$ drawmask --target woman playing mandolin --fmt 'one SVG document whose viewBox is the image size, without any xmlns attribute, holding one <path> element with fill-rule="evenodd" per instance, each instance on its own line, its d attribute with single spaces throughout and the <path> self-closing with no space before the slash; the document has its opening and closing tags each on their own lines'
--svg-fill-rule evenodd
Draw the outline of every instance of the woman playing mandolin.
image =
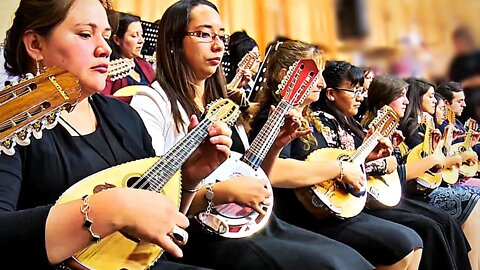
<svg viewBox="0 0 480 270">
<path fill-rule="evenodd" d="M 459 223 L 452 217 L 442 210 L 432 206 L 425 202 L 411 199 L 402 195 L 400 202 L 394 209 L 370 209 L 367 213 L 383 218 L 406 225 L 414 229 L 422 237 L 424 245 L 420 269 L 470 269 L 468 258 L 468 249 Z M 370 85 L 368 103 L 367 101 L 368 111 L 363 123 L 366 125 L 377 115 L 378 110 L 385 105 L 389 105 L 396 113 L 398 117 L 402 118 L 409 103 L 406 95 L 408 87 L 407 83 L 400 79 L 392 76 L 377 76 Z M 411 166 L 416 164 L 402 164 L 401 158 L 398 158 L 399 165 L 397 169 L 403 188 L 408 177 L 413 171 Z M 422 161 L 418 161 L 417 164 L 424 162 L 432 164 L 430 160 L 434 160 L 434 157 L 429 157 Z M 394 151 L 395 157 L 400 152 L 397 147 Z M 396 141 L 395 145 L 399 145 L 400 141 Z"/>
<path fill-rule="evenodd" d="M 319 220 L 304 208 L 295 195 L 293 188 L 300 188 L 338 177 L 344 182 L 355 186 L 364 185 L 360 168 L 348 162 L 340 162 L 335 159 L 330 161 L 318 162 L 304 161 L 307 156 L 315 150 L 334 144 L 337 149 L 341 146 L 334 141 L 326 141 L 323 131 L 333 134 L 340 134 L 345 131 L 329 125 L 328 132 L 321 118 L 314 114 L 309 107 L 310 103 L 317 102 L 319 96 L 331 96 L 335 91 L 336 103 L 330 102 L 331 106 L 341 102 L 352 105 L 347 111 L 347 106 L 342 107 L 342 112 L 349 111 L 352 117 L 358 108 L 354 106 L 362 97 L 345 91 L 331 89 L 335 87 L 351 88 L 360 83 L 363 76 L 359 69 L 347 63 L 327 62 L 323 75 L 325 79 L 327 90 L 317 93 L 315 99 L 307 99 L 299 108 L 303 113 L 302 122 L 303 128 L 313 128 L 313 133 L 304 137 L 296 139 L 284 148 L 281 154 L 282 159 L 278 160 L 272 170 L 272 182 L 291 179 L 295 179 L 296 184 L 275 189 L 276 203 L 275 208 L 278 215 L 293 224 L 344 243 L 355 249 L 379 269 L 417 269 L 421 255 L 422 241 L 414 231 L 401 225 L 363 213 L 349 219 L 339 219 L 335 217 L 326 218 Z M 256 116 L 252 132 L 261 127 L 269 107 L 276 104 L 277 97 L 274 86 L 278 76 L 285 64 L 282 60 L 302 56 L 297 55 L 297 50 L 290 42 L 285 42 L 275 51 L 270 59 L 267 69 L 267 85 L 265 91 L 259 97 L 262 111 Z M 389 235 L 381 239 L 377 238 L 378 234 Z M 336 120 L 331 116 L 330 123 Z"/>
<path fill-rule="evenodd" d="M 50 130 L 44 130 L 42 140 L 32 140 L 29 146 L 17 147 L 14 156 L 0 155 L 0 248 L 4 259 L 3 268 L 49 269 L 86 247 L 92 245 L 98 237 L 103 238 L 117 231 L 128 232 L 133 237 L 159 245 L 174 256 L 181 257 L 183 253 L 170 236 L 173 231 L 184 235 L 181 228 L 188 227 L 188 220 L 165 195 L 149 191 L 125 188 L 112 188 L 90 196 L 67 203 L 52 206 L 65 190 L 85 177 L 110 167 L 133 160 L 154 156 L 151 139 L 141 120 L 132 108 L 121 102 L 98 94 L 104 88 L 109 58 L 111 51 L 106 41 L 112 34 L 106 11 L 110 6 L 109 1 L 87 0 L 22 0 L 5 42 L 6 70 L 14 76 L 30 72 L 41 73 L 44 67 L 58 66 L 67 70 L 77 77 L 82 90 L 77 106 L 71 113 L 62 113 L 59 125 Z M 193 190 L 204 177 L 228 156 L 231 143 L 230 131 L 225 124 L 215 124 L 209 131 L 210 138 L 183 168 L 183 187 Z M 206 152 L 210 154 L 201 158 L 211 166 L 203 168 L 203 163 L 195 162 L 195 155 Z M 175 267 L 170 263 L 160 260 L 158 265 Z M 184 196 L 184 208 L 188 207 L 188 196 Z M 18 259 L 21 254 L 25 255 L 25 259 Z"/>
<path fill-rule="evenodd" d="M 215 98 L 226 97 L 224 78 L 220 66 L 220 61 L 224 53 L 225 37 L 225 30 L 217 9 L 212 3 L 204 0 L 189 0 L 178 2 L 168 8 L 161 19 L 157 53 L 160 60 L 157 64 L 157 82 L 151 85 L 154 89 L 137 92 L 131 103 L 138 111 L 145 122 L 154 141 L 155 148 L 158 154 L 164 153 L 178 140 L 184 137 L 188 122 L 188 115 L 201 113 L 209 102 Z M 373 269 L 371 265 L 356 252 L 344 245 L 329 239 L 288 224 L 272 216 L 264 228 L 250 237 L 235 239 L 223 238 L 198 228 L 189 230 L 190 240 L 184 249 L 185 261 L 192 264 L 219 269 L 355 269 Z M 228 202 L 234 202 L 260 212 L 264 211 L 262 205 L 271 194 L 265 187 L 267 179 L 255 179 L 251 177 L 241 176 L 229 180 L 207 185 L 196 194 L 189 213 L 194 215 L 205 210 L 209 207 Z M 306 133 L 295 131 L 298 126 L 291 122 L 291 131 L 279 138 L 273 147 L 278 152 L 290 136 L 298 136 Z M 235 131 L 233 135 L 233 149 L 243 153 L 248 147 L 248 141 L 241 141 L 246 135 Z M 263 162 L 263 166 L 268 165 L 276 155 L 268 155 Z M 315 59 L 320 57 L 319 51 L 314 51 Z M 196 220 L 191 224 L 199 227 Z M 314 50 L 308 49 L 309 55 Z M 290 59 L 291 64 L 297 59 Z"/>
</svg>

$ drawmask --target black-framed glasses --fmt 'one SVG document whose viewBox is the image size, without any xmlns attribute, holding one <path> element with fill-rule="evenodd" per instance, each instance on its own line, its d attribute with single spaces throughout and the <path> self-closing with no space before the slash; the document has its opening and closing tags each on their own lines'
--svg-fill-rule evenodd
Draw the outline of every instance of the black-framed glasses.
<svg viewBox="0 0 480 270">
<path fill-rule="evenodd" d="M 366 95 L 367 91 L 366 90 L 365 92 L 363 87 L 357 87 L 350 89 L 343 88 L 337 87 L 333 87 L 333 89 L 345 91 L 352 93 L 353 93 L 354 97 L 360 96 L 363 97 Z"/>
<path fill-rule="evenodd" d="M 217 36 L 223 44 L 228 44 L 230 36 L 227 34 L 220 34 L 208 32 L 200 31 L 193 31 L 191 32 L 186 32 L 186 35 L 191 36 L 193 36 L 201 39 L 205 41 L 206 42 L 213 42 Z"/>
</svg>

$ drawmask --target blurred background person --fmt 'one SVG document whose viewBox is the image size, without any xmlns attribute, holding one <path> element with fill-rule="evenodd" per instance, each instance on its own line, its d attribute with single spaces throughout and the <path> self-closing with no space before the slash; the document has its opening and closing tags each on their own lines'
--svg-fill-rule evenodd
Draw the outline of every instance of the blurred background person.
<svg viewBox="0 0 480 270">
<path fill-rule="evenodd" d="M 154 81 L 155 73 L 150 63 L 140 57 L 142 48 L 144 43 L 143 32 L 140 17 L 124 13 L 119 13 L 118 31 L 110 38 L 109 42 L 112 48 L 111 60 L 121 59 L 125 60 L 118 63 L 123 67 L 130 67 L 130 70 L 123 75 L 117 76 L 111 76 L 107 77 L 107 82 L 102 94 L 109 96 L 113 96 L 118 90 L 130 85 L 149 85 Z M 121 96 L 116 95 L 118 99 L 130 103 L 131 97 L 134 93 L 133 92 L 120 95 Z"/>
<path fill-rule="evenodd" d="M 480 51 L 476 49 L 474 39 L 472 34 L 468 28 L 464 26 L 460 26 L 454 31 L 452 36 L 455 53 L 455 55 L 450 65 L 449 74 L 448 73 L 450 80 L 461 83 L 465 90 L 466 106 L 464 113 L 459 117 L 463 122 L 472 116 L 477 122 L 480 120 L 480 109 L 479 105 L 480 99 Z"/>
</svg>

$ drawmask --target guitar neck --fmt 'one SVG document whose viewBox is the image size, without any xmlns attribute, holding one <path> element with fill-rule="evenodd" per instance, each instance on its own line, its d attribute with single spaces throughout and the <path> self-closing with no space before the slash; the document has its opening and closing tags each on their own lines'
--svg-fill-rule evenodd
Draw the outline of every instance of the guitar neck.
<svg viewBox="0 0 480 270">
<path fill-rule="evenodd" d="M 467 132 L 463 145 L 463 146 L 465 149 L 469 149 L 471 148 L 471 144 L 473 133 L 473 132 L 470 128 Z"/>
<path fill-rule="evenodd" d="M 450 154 L 450 148 L 452 144 L 453 140 L 453 136 L 454 126 L 453 124 L 449 124 L 447 127 L 447 132 L 446 132 L 443 145 L 446 151 L 446 155 L 449 156 Z"/>
<path fill-rule="evenodd" d="M 278 105 L 273 112 L 269 117 L 267 121 L 259 133 L 254 140 L 250 147 L 242 157 L 241 160 L 250 166 L 255 170 L 259 168 L 262 162 L 272 145 L 285 121 L 285 114 L 294 106 L 283 99 Z"/>
<path fill-rule="evenodd" d="M 381 133 L 377 130 L 371 135 L 371 136 L 367 138 L 365 142 L 352 153 L 349 159 L 350 162 L 357 163 L 364 163 L 369 154 L 373 151 L 378 144 L 378 139 L 382 137 Z"/>
<path fill-rule="evenodd" d="M 431 129 L 428 125 L 425 130 L 424 140 L 422 146 L 422 150 L 426 155 L 430 155 L 432 153 L 433 143 L 433 138 L 431 135 Z"/>
<path fill-rule="evenodd" d="M 184 136 L 178 143 L 160 158 L 160 160 L 151 167 L 141 178 L 149 182 L 149 189 L 159 192 L 181 167 L 194 151 L 203 141 L 208 135 L 207 127 L 211 125 L 212 121 L 206 117 L 191 131 L 189 132 L 188 136 Z M 137 181 L 141 183 L 145 181 Z"/>
</svg>

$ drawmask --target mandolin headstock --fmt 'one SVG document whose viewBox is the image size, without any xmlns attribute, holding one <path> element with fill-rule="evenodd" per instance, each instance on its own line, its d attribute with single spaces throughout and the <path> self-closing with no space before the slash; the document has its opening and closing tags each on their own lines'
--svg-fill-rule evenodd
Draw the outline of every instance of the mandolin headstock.
<svg viewBox="0 0 480 270">
<path fill-rule="evenodd" d="M 130 74 L 130 70 L 134 68 L 135 67 L 135 63 L 133 59 L 119 58 L 118 59 L 112 60 L 109 62 L 108 66 L 108 70 L 107 74 L 109 78 L 113 81 L 121 79 L 129 75 Z"/>
<path fill-rule="evenodd" d="M 379 132 L 382 136 L 387 137 L 391 135 L 396 129 L 399 123 L 399 119 L 397 113 L 390 106 L 386 105 L 379 110 L 378 109 L 377 115 L 372 121 L 369 126 L 369 128 L 373 127 L 375 130 Z"/>
<path fill-rule="evenodd" d="M 235 123 L 240 114 L 240 108 L 236 103 L 229 99 L 225 98 L 216 100 L 208 104 L 206 108 L 205 117 L 209 119 L 213 122 L 216 121 L 220 121 L 226 123 L 231 126 Z"/>
<path fill-rule="evenodd" d="M 15 154 L 14 147 L 17 143 L 20 145 L 29 145 L 31 133 L 38 139 L 42 137 L 42 131 L 44 128 L 51 129 L 56 125 L 58 116 L 62 110 L 71 111 L 75 106 L 80 95 L 80 86 L 76 77 L 72 74 L 63 69 L 56 67 L 46 69 L 44 73 L 13 86 L 10 86 L 0 91 L 0 151 L 10 155 Z"/>
<path fill-rule="evenodd" d="M 284 77 L 279 85 L 279 92 L 283 99 L 284 100 L 293 105 L 301 104 L 310 93 L 317 80 L 317 76 L 319 72 L 317 65 L 312 59 L 303 59 L 297 61 L 292 65 L 289 68 L 287 73 Z"/>
</svg>

